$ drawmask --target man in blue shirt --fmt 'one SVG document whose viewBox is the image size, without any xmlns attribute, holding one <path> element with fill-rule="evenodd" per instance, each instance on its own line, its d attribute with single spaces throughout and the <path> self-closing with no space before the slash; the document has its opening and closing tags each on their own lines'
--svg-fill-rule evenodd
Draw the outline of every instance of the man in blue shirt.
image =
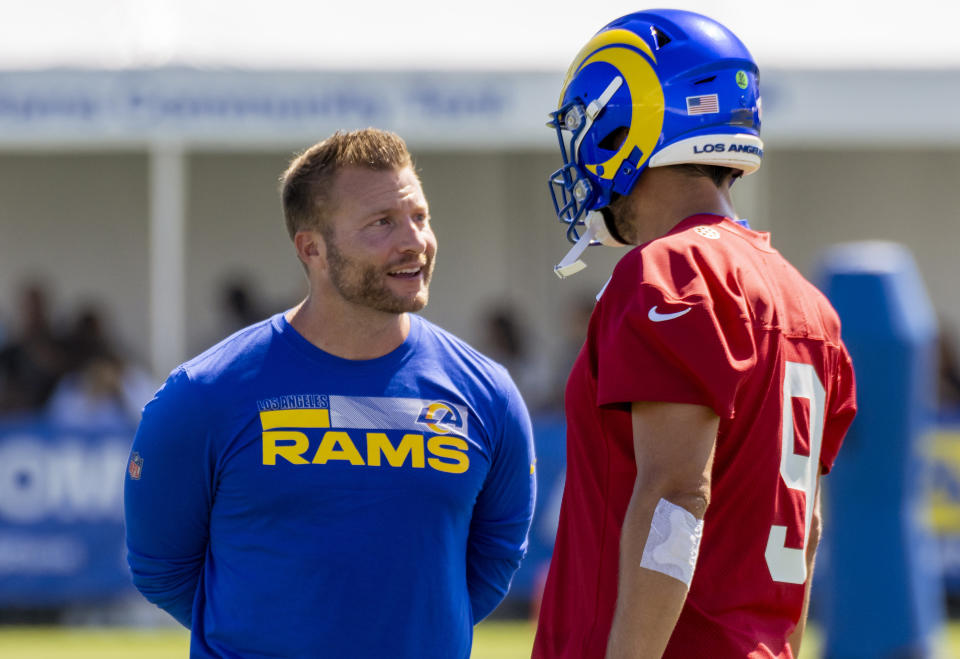
<svg viewBox="0 0 960 659">
<path fill-rule="evenodd" d="M 335 134 L 294 159 L 283 177 L 282 198 L 287 228 L 309 281 L 309 294 L 298 306 L 239 332 L 176 369 L 145 410 L 132 449 L 125 490 L 128 559 L 139 591 L 192 630 L 191 657 L 469 657 L 473 625 L 499 604 L 524 553 L 534 500 L 532 431 L 526 408 L 506 370 L 443 330 L 412 313 L 425 307 L 436 249 L 427 203 L 403 140 L 391 133 L 371 129 Z"/>
</svg>

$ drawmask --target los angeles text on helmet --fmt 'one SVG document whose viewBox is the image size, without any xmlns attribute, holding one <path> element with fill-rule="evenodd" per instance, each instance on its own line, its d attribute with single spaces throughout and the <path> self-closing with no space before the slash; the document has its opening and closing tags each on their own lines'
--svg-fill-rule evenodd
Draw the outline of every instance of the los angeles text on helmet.
<svg viewBox="0 0 960 659">
<path fill-rule="evenodd" d="M 754 145 L 746 144 L 730 143 L 729 145 L 722 143 L 712 143 L 714 144 L 693 145 L 693 153 L 697 155 L 708 153 L 718 153 L 722 152 L 731 153 L 748 153 L 762 158 L 763 154 L 763 149 Z"/>
</svg>

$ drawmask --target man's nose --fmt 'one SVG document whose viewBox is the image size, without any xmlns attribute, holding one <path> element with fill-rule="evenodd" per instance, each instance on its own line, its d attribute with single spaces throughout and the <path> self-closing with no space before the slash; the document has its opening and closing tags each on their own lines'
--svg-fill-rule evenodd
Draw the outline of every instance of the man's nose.
<svg viewBox="0 0 960 659">
<path fill-rule="evenodd" d="M 417 253 L 425 252 L 430 241 L 431 233 L 429 225 L 425 222 L 419 221 L 414 217 L 406 217 L 401 223 L 399 232 L 400 236 L 400 249 L 404 251 L 409 251 Z"/>
</svg>

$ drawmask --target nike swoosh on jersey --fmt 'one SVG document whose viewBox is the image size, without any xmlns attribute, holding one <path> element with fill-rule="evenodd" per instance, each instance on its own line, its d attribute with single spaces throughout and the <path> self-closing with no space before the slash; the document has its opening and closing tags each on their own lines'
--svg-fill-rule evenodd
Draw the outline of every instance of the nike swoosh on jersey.
<svg viewBox="0 0 960 659">
<path fill-rule="evenodd" d="M 677 318 L 691 311 L 692 307 L 687 307 L 681 311 L 670 313 L 661 313 L 657 311 L 657 307 L 656 305 L 650 309 L 648 313 L 648 318 L 654 322 L 661 322 Z"/>
</svg>

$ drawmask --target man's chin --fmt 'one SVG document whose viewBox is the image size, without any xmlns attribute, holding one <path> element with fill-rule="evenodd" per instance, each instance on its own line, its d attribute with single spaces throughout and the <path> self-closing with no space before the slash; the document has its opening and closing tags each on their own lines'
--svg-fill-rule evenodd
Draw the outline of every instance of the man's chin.
<svg viewBox="0 0 960 659">
<path fill-rule="evenodd" d="M 380 300 L 379 303 L 371 304 L 370 306 L 382 312 L 398 314 L 410 312 L 417 312 L 423 309 L 427 304 L 429 296 L 425 293 L 419 293 L 415 296 L 398 296 L 394 295 L 387 299 Z"/>
<path fill-rule="evenodd" d="M 415 290 L 408 289 L 402 292 L 395 291 L 391 291 L 391 301 L 390 306 L 403 312 L 414 312 L 419 311 L 427 305 L 429 295 L 427 286 L 422 285 Z"/>
<path fill-rule="evenodd" d="M 419 295 L 406 303 L 405 312 L 418 312 L 427 306 L 428 300 L 428 296 L 424 293 L 423 295 Z"/>
</svg>

